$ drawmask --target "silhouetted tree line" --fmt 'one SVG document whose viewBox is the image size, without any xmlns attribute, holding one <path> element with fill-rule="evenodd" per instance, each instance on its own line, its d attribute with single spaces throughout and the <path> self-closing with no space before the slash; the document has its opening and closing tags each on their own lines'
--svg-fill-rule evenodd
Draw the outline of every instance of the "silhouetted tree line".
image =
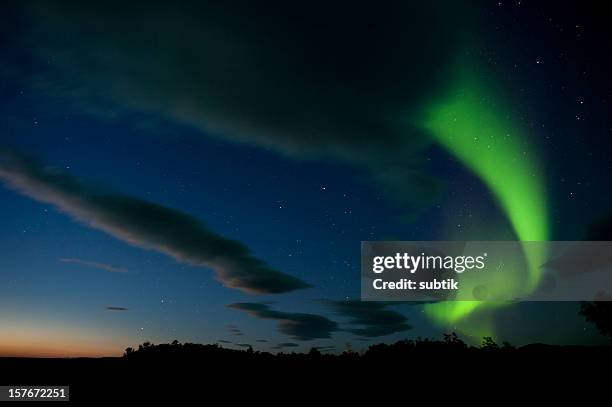
<svg viewBox="0 0 612 407">
<path fill-rule="evenodd" d="M 293 352 L 289 353 L 279 352 L 275 354 L 263 351 L 257 351 L 250 347 L 245 350 L 226 348 L 218 344 L 207 344 L 181 343 L 176 340 L 168 344 L 160 344 L 156 345 L 146 341 L 135 349 L 130 347 L 125 350 L 124 357 L 129 360 L 159 360 L 170 359 L 175 360 L 205 358 L 209 360 L 220 359 L 227 361 L 260 360 L 264 361 L 279 360 L 338 360 L 383 359 L 389 357 L 396 357 L 420 355 L 429 353 L 442 354 L 454 353 L 481 354 L 485 352 L 511 352 L 519 349 L 506 342 L 499 345 L 490 337 L 484 337 L 479 347 L 469 346 L 454 333 L 444 335 L 443 340 L 434 340 L 426 338 L 408 339 L 398 341 L 392 344 L 383 343 L 372 345 L 362 352 L 354 352 L 348 345 L 346 350 L 339 354 L 321 352 L 318 348 L 312 347 L 309 352 L 303 353 Z"/>
</svg>

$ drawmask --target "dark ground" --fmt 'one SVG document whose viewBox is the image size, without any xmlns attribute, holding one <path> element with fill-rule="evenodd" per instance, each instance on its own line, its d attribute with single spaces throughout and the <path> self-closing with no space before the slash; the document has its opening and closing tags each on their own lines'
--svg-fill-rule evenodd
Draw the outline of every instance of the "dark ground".
<svg viewBox="0 0 612 407">
<path fill-rule="evenodd" d="M 608 392 L 612 381 L 608 373 L 612 355 L 612 347 L 581 347 L 534 344 L 519 348 L 489 344 L 480 348 L 473 348 L 452 339 L 445 341 L 401 341 L 392 345 L 374 345 L 362 354 L 347 352 L 340 355 L 326 355 L 315 351 L 305 354 L 273 354 L 221 348 L 215 345 L 182 344 L 148 345 L 121 358 L 36 359 L 30 358 L 0 358 L 0 385 L 70 385 L 70 400 L 85 402 L 99 401 L 118 402 L 123 399 L 151 401 L 189 399 L 205 402 L 220 397 L 227 402 L 248 402 L 252 404 L 305 401 L 356 400 L 410 399 L 420 393 L 436 399 L 459 396 L 480 399 L 487 390 L 502 389 L 503 397 L 517 397 L 532 388 L 540 389 L 545 397 L 558 397 L 569 393 L 592 394 L 592 390 Z"/>
</svg>

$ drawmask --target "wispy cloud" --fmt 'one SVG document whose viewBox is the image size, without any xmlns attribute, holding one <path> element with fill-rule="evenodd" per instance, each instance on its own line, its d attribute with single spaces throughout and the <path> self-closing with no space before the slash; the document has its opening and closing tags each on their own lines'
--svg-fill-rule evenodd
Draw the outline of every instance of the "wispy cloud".
<svg viewBox="0 0 612 407">
<path fill-rule="evenodd" d="M 322 346 L 316 347 L 314 348 L 318 350 L 321 352 L 327 352 L 335 350 L 336 348 L 335 346 L 328 345 L 326 346 Z"/>
<path fill-rule="evenodd" d="M 126 273 L 129 271 L 124 268 L 118 267 L 108 264 L 92 261 L 88 261 L 76 258 L 59 258 L 58 261 L 65 263 L 70 263 L 77 264 L 106 271 L 116 273 Z"/>
<path fill-rule="evenodd" d="M 236 336 L 244 336 L 244 333 L 237 327 L 233 325 L 228 325 L 228 329 L 231 335 Z"/>
<path fill-rule="evenodd" d="M 37 162 L 21 154 L 0 147 L 0 178 L 8 187 L 39 201 L 51 204 L 81 222 L 131 244 L 170 255 L 179 261 L 201 266 L 211 267 L 215 270 L 217 279 L 226 286 L 250 293 L 262 294 L 281 293 L 310 287 L 299 279 L 276 270 L 252 255 L 249 249 L 239 241 L 229 239 L 214 232 L 197 219 L 185 213 L 135 197 L 106 191 L 86 184 L 65 173 L 43 167 Z"/>
<path fill-rule="evenodd" d="M 284 343 L 280 343 L 270 348 L 276 350 L 288 348 L 294 348 L 299 346 L 298 344 L 290 342 L 282 342 Z"/>
<path fill-rule="evenodd" d="M 111 306 L 105 306 L 106 310 L 113 311 L 125 311 L 129 310 L 129 309 L 125 307 Z"/>
</svg>

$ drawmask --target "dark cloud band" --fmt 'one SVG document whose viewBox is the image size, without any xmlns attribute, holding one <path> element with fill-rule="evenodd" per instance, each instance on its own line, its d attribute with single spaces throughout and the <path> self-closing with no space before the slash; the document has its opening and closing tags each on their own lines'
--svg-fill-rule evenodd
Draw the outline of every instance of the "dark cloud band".
<svg viewBox="0 0 612 407">
<path fill-rule="evenodd" d="M 196 218 L 182 212 L 134 197 L 104 191 L 86 185 L 67 174 L 44 168 L 36 162 L 15 152 L 0 149 L 0 179 L 8 186 L 36 200 L 51 204 L 83 223 L 137 246 L 162 252 L 180 261 L 200 266 L 212 267 L 215 271 L 217 279 L 226 286 L 250 293 L 262 294 L 281 293 L 309 287 L 306 283 L 294 277 L 276 270 L 252 255 L 247 247 L 238 241 L 226 238 L 212 231 Z"/>
<path fill-rule="evenodd" d="M 427 201 L 438 188 L 438 183 L 421 171 L 420 153 L 430 138 L 416 126 L 424 102 L 445 92 L 467 36 L 469 5 L 450 1 L 422 2 L 388 2 L 376 7 L 355 3 L 316 1 L 301 5 L 284 1 L 257 3 L 251 1 L 213 2 L 200 1 L 166 2 L 106 2 L 101 5 L 72 1 L 60 2 L 35 1 L 24 4 L 24 41 L 44 63 L 46 69 L 37 78 L 47 92 L 78 104 L 79 108 L 115 116 L 123 110 L 147 112 L 198 128 L 208 135 L 272 149 L 297 158 L 331 159 L 366 168 L 366 175 L 389 196 L 404 205 Z"/>
<path fill-rule="evenodd" d="M 412 328 L 408 323 L 406 317 L 402 314 L 396 311 L 385 309 L 389 304 L 381 302 L 343 301 L 327 301 L 336 311 L 343 315 L 348 317 L 350 324 L 355 326 L 344 330 L 363 337 L 378 337 L 400 332 L 406 331 Z"/>
<path fill-rule="evenodd" d="M 337 323 L 319 315 L 302 313 L 291 313 L 273 310 L 267 304 L 259 303 L 235 303 L 228 305 L 228 307 L 244 311 L 257 318 L 274 320 L 278 321 L 278 327 L 279 331 L 297 340 L 306 340 L 330 338 L 332 333 L 338 329 Z"/>
</svg>

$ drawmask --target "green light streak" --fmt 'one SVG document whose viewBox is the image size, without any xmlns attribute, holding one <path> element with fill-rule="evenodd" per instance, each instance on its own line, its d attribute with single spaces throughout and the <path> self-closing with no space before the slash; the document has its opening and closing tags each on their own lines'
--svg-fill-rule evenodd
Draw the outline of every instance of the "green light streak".
<svg viewBox="0 0 612 407">
<path fill-rule="evenodd" d="M 431 105 L 427 110 L 422 127 L 430 132 L 434 139 L 481 179 L 487 186 L 508 218 L 519 241 L 539 241 L 548 239 L 547 209 L 542 177 L 536 162 L 535 155 L 519 124 L 510 118 L 509 111 L 484 80 L 470 73 L 462 72 L 458 84 L 446 99 Z M 429 304 L 426 308 L 426 313 L 441 323 L 454 323 L 468 316 L 477 309 L 485 306 L 492 307 L 502 305 L 498 303 L 471 301 L 457 301 L 443 303 Z M 540 278 L 539 266 L 546 254 L 541 251 L 523 251 L 530 271 L 523 286 L 523 292 L 529 292 L 537 286 Z M 515 289 L 519 281 L 508 281 L 516 277 L 516 273 L 509 273 L 499 280 L 498 289 L 503 289 L 504 284 Z"/>
</svg>

